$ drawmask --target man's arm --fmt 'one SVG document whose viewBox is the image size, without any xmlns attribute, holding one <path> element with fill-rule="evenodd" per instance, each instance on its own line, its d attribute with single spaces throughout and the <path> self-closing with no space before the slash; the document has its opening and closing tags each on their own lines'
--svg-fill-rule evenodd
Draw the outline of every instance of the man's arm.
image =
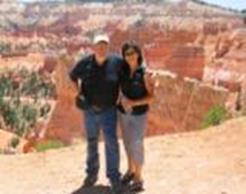
<svg viewBox="0 0 246 194">
<path fill-rule="evenodd" d="M 76 63 L 78 64 L 75 64 L 74 68 L 70 71 L 69 76 L 73 84 L 74 89 L 77 91 L 79 91 L 79 86 L 80 88 L 79 83 L 79 77 L 80 67 L 80 63 Z"/>
<path fill-rule="evenodd" d="M 80 85 L 82 81 L 84 76 L 83 76 L 85 73 L 85 69 L 84 71 L 85 66 L 88 61 L 87 58 L 85 58 L 76 63 L 70 72 L 69 75 L 70 78 L 73 83 L 74 86 L 77 91 L 81 90 L 80 89 Z"/>
</svg>

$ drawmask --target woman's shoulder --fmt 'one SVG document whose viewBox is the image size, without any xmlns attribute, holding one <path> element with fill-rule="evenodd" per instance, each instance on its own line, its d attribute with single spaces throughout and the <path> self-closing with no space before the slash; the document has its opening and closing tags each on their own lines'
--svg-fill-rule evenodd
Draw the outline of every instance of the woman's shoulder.
<svg viewBox="0 0 246 194">
<path fill-rule="evenodd" d="M 153 73 L 150 69 L 146 68 L 145 69 L 144 78 L 146 82 L 147 82 L 151 85 L 155 85 L 156 81 L 156 77 L 155 73 Z"/>
</svg>

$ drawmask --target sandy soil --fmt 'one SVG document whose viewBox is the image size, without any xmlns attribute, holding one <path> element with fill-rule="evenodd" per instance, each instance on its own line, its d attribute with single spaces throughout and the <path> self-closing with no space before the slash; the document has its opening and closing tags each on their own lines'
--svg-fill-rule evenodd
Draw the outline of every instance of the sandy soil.
<svg viewBox="0 0 246 194">
<path fill-rule="evenodd" d="M 145 142 L 146 156 L 146 162 L 144 170 L 145 184 L 145 190 L 144 194 L 246 194 L 246 118 L 244 117 L 235 120 L 229 121 L 221 126 L 202 131 L 148 138 Z M 83 170 L 85 166 L 85 143 L 79 143 L 81 144 L 69 147 L 50 151 L 43 153 L 37 153 L 17 155 L 0 155 L 0 194 L 70 194 L 79 188 L 85 175 Z M 97 187 L 86 190 L 80 190 L 79 194 L 110 194 L 107 180 L 105 177 L 105 166 L 103 144 L 100 144 L 101 160 L 101 166 L 100 177 Z M 126 167 L 126 161 L 123 148 L 121 152 L 122 164 L 122 172 Z"/>
</svg>

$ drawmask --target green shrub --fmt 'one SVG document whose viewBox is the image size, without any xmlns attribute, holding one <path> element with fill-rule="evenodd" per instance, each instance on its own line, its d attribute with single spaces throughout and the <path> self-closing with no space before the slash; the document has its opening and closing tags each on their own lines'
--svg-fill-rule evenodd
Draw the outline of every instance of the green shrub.
<svg viewBox="0 0 246 194">
<path fill-rule="evenodd" d="M 47 103 L 45 104 L 44 105 L 40 107 L 40 117 L 42 117 L 46 118 L 51 109 L 51 105 Z"/>
<path fill-rule="evenodd" d="M 11 127 L 13 131 L 14 132 L 18 135 L 21 136 L 26 133 L 34 126 L 37 121 L 38 117 L 38 110 L 35 106 L 31 104 L 27 105 L 19 104 L 17 107 L 15 103 L 11 102 L 5 102 L 4 105 L 1 106 L 1 114 L 3 115 L 4 121 L 7 125 Z"/>
<path fill-rule="evenodd" d="M 19 136 L 22 136 L 29 132 L 29 130 L 33 130 L 39 118 L 47 119 L 48 114 L 51 110 L 51 106 L 47 102 L 45 105 L 41 106 L 39 102 L 40 101 L 47 98 L 54 97 L 56 90 L 55 85 L 52 81 L 51 77 L 42 75 L 37 72 L 32 72 L 25 68 L 20 68 L 22 69 L 0 73 L 0 112 L 7 127 L 11 129 L 15 133 Z M 22 97 L 27 97 L 34 100 L 34 102 L 28 101 L 28 104 L 22 101 Z M 19 87 L 15 87 L 17 82 L 20 82 L 18 86 Z M 16 76 L 21 79 L 15 80 Z"/>
<path fill-rule="evenodd" d="M 24 105 L 22 111 L 22 115 L 25 120 L 31 123 L 35 123 L 37 119 L 38 115 L 38 112 L 33 105 Z"/>
<path fill-rule="evenodd" d="M 11 140 L 10 144 L 12 148 L 16 148 L 20 142 L 19 138 L 17 137 L 13 137 Z"/>
<path fill-rule="evenodd" d="M 0 94 L 0 108 L 2 111 L 2 109 L 4 105 L 4 101 L 2 96 Z M 0 112 L 1 112 L 1 111 L 0 111 Z"/>
<path fill-rule="evenodd" d="M 50 149 L 57 149 L 65 146 L 65 145 L 62 141 L 57 139 L 52 139 L 54 140 L 48 140 L 44 142 L 41 142 L 36 145 L 36 148 L 38 152 L 43 152 Z"/>
<path fill-rule="evenodd" d="M 228 119 L 229 115 L 227 111 L 224 106 L 218 105 L 213 107 L 212 107 L 207 113 L 204 118 L 202 124 L 202 128 L 206 128 L 210 126 L 213 126 L 221 124 L 221 123 L 227 119 Z"/>
<path fill-rule="evenodd" d="M 21 91 L 21 92 L 23 95 L 30 96 L 34 98 L 51 97 L 53 97 L 56 89 L 54 83 L 50 80 L 35 72 L 31 73 L 24 79 L 22 86 Z"/>
<path fill-rule="evenodd" d="M 12 84 L 11 80 L 8 80 L 10 79 L 4 76 L 3 75 L 0 79 L 0 96 L 2 96 L 9 95 L 12 88 Z"/>
<path fill-rule="evenodd" d="M 3 53 L 10 52 L 11 48 L 11 47 L 10 43 L 6 43 L 1 41 L 0 44 L 0 53 Z"/>
<path fill-rule="evenodd" d="M 12 127 L 19 121 L 18 114 L 15 108 L 10 108 L 12 107 L 8 106 L 3 113 L 4 121 L 5 119 L 6 124 L 11 126 Z"/>
<path fill-rule="evenodd" d="M 18 136 L 22 136 L 30 131 L 31 124 L 26 121 L 22 120 L 21 120 L 14 126 L 14 130 L 16 131 L 14 131 Z"/>
</svg>

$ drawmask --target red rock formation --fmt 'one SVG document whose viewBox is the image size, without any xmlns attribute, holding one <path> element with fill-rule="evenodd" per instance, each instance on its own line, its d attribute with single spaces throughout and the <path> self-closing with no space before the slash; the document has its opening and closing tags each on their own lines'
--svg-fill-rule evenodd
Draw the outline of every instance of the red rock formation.
<svg viewBox="0 0 246 194">
<path fill-rule="evenodd" d="M 4 58 L 8 58 L 21 57 L 25 57 L 29 54 L 25 52 L 23 53 L 19 52 L 21 53 L 5 53 L 1 54 L 1 57 Z"/>
<path fill-rule="evenodd" d="M 73 139 L 79 137 L 81 137 L 83 133 L 82 116 L 81 112 L 75 107 L 74 103 L 74 99 L 71 99 L 70 103 L 69 103 L 67 98 L 63 97 L 58 99 L 57 104 L 50 121 L 47 127 L 46 139 L 52 138 L 55 139 L 59 139 L 68 144 L 72 143 Z"/>
<path fill-rule="evenodd" d="M 42 73 L 46 72 L 50 74 L 55 70 L 57 63 L 57 59 L 53 56 L 50 55 L 48 56 L 49 55 L 45 56 L 44 60 L 44 64 L 43 65 L 40 69 L 40 71 L 39 69 L 40 73 Z"/>
<path fill-rule="evenodd" d="M 74 137 L 80 137 L 82 133 L 82 116 L 80 111 L 75 107 L 74 100 L 76 93 L 68 76 L 69 71 L 74 60 L 71 56 L 61 56 L 56 67 L 55 72 L 55 78 L 57 85 L 56 85 L 58 97 L 56 106 L 54 111 L 48 124 L 47 129 L 46 138 L 52 138 L 59 139 L 67 143 L 71 143 Z"/>
<path fill-rule="evenodd" d="M 205 61 L 204 50 L 202 47 L 194 46 L 178 46 L 173 52 L 172 56 L 168 59 L 166 63 L 167 63 L 165 68 L 171 71 L 176 73 L 181 77 L 191 77 L 196 78 L 201 80 L 203 76 L 203 70 L 205 65 L 204 63 Z"/>
<path fill-rule="evenodd" d="M 165 69 L 176 73 L 180 78 L 187 77 L 196 78 L 201 80 L 204 75 L 204 69 L 213 68 L 216 63 L 221 60 L 223 69 L 236 75 L 245 73 L 245 33 L 243 29 L 238 29 L 243 24 L 242 20 L 229 11 L 217 10 L 203 7 L 193 4 L 182 2 L 174 6 L 167 7 L 160 5 L 149 5 L 148 9 L 143 5 L 127 5 L 89 6 L 79 5 L 75 7 L 68 5 L 65 10 L 57 8 L 44 10 L 57 19 L 38 23 L 33 29 L 21 29 L 5 34 L 23 37 L 32 37 L 36 33 L 37 38 L 41 37 L 45 39 L 47 43 L 45 50 L 56 52 L 66 49 L 71 57 L 81 49 L 89 48 L 88 38 L 95 30 L 102 29 L 109 33 L 111 37 L 110 51 L 119 52 L 121 47 L 124 42 L 131 39 L 136 40 L 143 49 L 146 61 L 152 69 Z M 189 130 L 199 127 L 203 116 L 214 104 L 223 104 L 226 100 L 227 93 L 223 91 L 218 91 L 206 86 L 197 86 L 191 83 L 182 81 L 182 79 L 170 79 L 160 76 L 160 86 L 157 91 L 157 100 L 153 105 L 149 119 L 149 128 L 146 134 L 150 135 L 171 132 Z M 72 87 L 67 75 L 70 67 L 73 62 L 66 57 L 58 60 L 46 58 L 42 70 L 54 73 L 57 86 L 58 99 L 56 107 L 48 125 L 47 138 L 58 138 L 70 143 L 73 138 L 81 135 L 81 115 L 74 105 L 74 97 L 77 93 Z M 229 80 L 223 80 L 219 79 L 218 84 L 226 87 L 233 93 L 243 86 L 233 79 Z M 31 4 L 26 14 L 33 13 Z M 232 38 L 233 28 L 239 30 Z M 220 14 L 226 18 L 214 16 L 213 14 Z M 23 62 L 30 58 L 21 58 Z M 58 19 L 56 11 L 60 11 Z M 5 64 L 13 64 L 9 62 Z"/>
<path fill-rule="evenodd" d="M 163 76 L 158 76 L 159 84 L 160 84 L 156 92 L 156 98 L 151 110 L 149 117 L 149 126 L 146 135 L 153 135 L 191 130 L 195 128 L 200 128 L 203 117 L 207 113 L 209 109 L 216 105 L 225 103 L 228 93 L 224 90 L 216 90 L 211 87 L 202 84 L 185 81 L 185 82 L 178 79 L 173 79 Z"/>
</svg>

